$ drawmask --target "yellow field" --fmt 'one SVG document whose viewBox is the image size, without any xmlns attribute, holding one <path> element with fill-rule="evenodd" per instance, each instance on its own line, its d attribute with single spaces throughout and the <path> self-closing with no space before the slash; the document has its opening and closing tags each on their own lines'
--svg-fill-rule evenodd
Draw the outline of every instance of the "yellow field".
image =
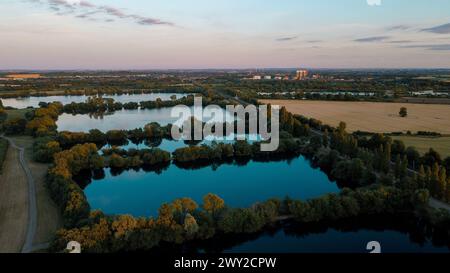
<svg viewBox="0 0 450 273">
<path fill-rule="evenodd" d="M 273 105 L 285 106 L 289 112 L 320 120 L 332 126 L 336 126 L 342 121 L 346 122 L 348 131 L 353 132 L 357 130 L 377 133 L 410 132 L 425 131 L 438 132 L 442 134 L 450 134 L 450 105 L 418 104 L 388 103 L 356 102 L 307 101 L 283 100 L 261 100 L 262 103 L 269 103 Z M 406 107 L 408 110 L 408 117 L 402 119 L 399 115 L 400 107 Z"/>
</svg>

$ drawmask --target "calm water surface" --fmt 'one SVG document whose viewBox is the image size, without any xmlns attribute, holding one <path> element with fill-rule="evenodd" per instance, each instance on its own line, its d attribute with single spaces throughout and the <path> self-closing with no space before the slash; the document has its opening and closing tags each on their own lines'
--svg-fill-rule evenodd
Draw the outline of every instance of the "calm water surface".
<svg viewBox="0 0 450 273">
<path fill-rule="evenodd" d="M 450 242 L 441 236 L 429 232 L 429 228 L 424 223 L 420 223 L 412 216 L 402 215 L 388 216 L 379 216 L 361 217 L 357 219 L 348 219 L 336 222 L 330 226 L 326 224 L 318 224 L 310 225 L 286 221 L 267 228 L 261 233 L 248 235 L 220 236 L 193 246 L 189 251 L 194 252 L 225 253 L 345 253 L 368 253 L 367 246 L 368 242 L 375 241 L 380 242 L 382 253 L 433 253 L 450 252 Z"/>
<path fill-rule="evenodd" d="M 293 198 L 306 199 L 317 197 L 327 193 L 339 192 L 336 184 L 331 182 L 326 175 L 319 170 L 312 168 L 307 160 L 301 157 L 288 162 L 276 162 L 268 163 L 250 162 L 246 166 L 230 165 L 222 165 L 216 169 L 209 167 L 193 170 L 182 169 L 172 164 L 160 174 L 151 172 L 128 170 L 117 176 L 113 176 L 108 169 L 104 178 L 93 182 L 86 187 L 85 192 L 92 208 L 101 210 L 108 214 L 130 214 L 134 216 L 156 216 L 158 208 L 165 202 L 170 202 L 178 198 L 189 197 L 202 204 L 202 197 L 210 192 L 218 195 L 225 200 L 226 204 L 232 207 L 248 207 L 259 201 L 264 201 L 274 197 L 283 198 L 289 195 Z"/>
<path fill-rule="evenodd" d="M 3 105 L 20 109 L 31 107 L 39 107 L 39 102 L 44 102 L 49 103 L 57 101 L 62 103 L 63 105 L 72 103 L 73 102 L 78 103 L 85 102 L 89 96 L 48 96 L 44 97 L 36 97 L 16 98 L 12 98 L 2 99 Z M 135 94 L 127 95 L 129 94 L 117 95 L 104 95 L 103 98 L 112 98 L 116 101 L 121 103 L 136 102 L 138 103 L 142 101 L 155 101 L 159 98 L 163 100 L 171 100 L 171 97 L 175 95 L 177 99 L 187 96 L 187 94 L 167 93 L 153 93 L 151 94 Z"/>
<path fill-rule="evenodd" d="M 63 114 L 57 120 L 58 131 L 87 132 L 93 129 L 98 129 L 104 132 L 111 130 L 129 130 L 138 128 L 142 128 L 149 123 L 156 122 L 163 126 L 170 124 L 183 125 L 181 124 L 191 116 L 179 118 L 178 116 L 172 117 L 172 107 L 156 109 L 122 110 L 109 114 L 102 115 L 88 114 L 79 115 Z M 216 117 L 208 119 L 204 117 L 203 121 L 206 122 L 218 121 L 223 122 L 223 118 L 214 118 Z M 226 118 L 233 119 L 230 113 L 223 110 L 224 111 L 222 115 Z M 197 107 L 190 107 L 192 115 Z M 205 111 L 205 116 L 212 112 Z"/>
</svg>

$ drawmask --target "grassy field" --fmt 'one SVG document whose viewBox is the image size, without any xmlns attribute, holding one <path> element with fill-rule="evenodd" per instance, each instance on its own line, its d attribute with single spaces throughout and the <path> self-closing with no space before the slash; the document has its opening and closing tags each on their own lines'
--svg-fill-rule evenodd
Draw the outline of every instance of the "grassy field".
<svg viewBox="0 0 450 273">
<path fill-rule="evenodd" d="M 347 127 L 350 132 L 361 131 L 380 133 L 405 132 L 409 131 L 413 132 L 424 131 L 438 132 L 444 134 L 450 134 L 450 106 L 446 105 L 420 104 L 384 103 L 362 102 L 342 102 L 320 101 L 271 100 L 262 100 L 261 102 L 276 105 L 285 106 L 287 110 L 293 113 L 320 120 L 329 125 L 336 126 L 342 121 L 347 122 Z M 400 107 L 406 107 L 408 110 L 408 117 L 402 119 L 399 115 Z"/>
<path fill-rule="evenodd" d="M 25 114 L 28 112 L 33 111 L 30 109 L 20 109 L 18 110 L 5 110 L 8 115 L 7 120 L 9 120 L 17 118 L 25 118 Z"/>
<path fill-rule="evenodd" d="M 417 148 L 419 152 L 423 154 L 429 151 L 430 148 L 432 148 L 441 154 L 444 158 L 450 156 L 450 137 L 444 137 L 434 138 L 428 137 L 406 136 L 394 136 L 393 139 L 400 140 L 404 142 L 406 146 L 412 146 Z"/>
</svg>

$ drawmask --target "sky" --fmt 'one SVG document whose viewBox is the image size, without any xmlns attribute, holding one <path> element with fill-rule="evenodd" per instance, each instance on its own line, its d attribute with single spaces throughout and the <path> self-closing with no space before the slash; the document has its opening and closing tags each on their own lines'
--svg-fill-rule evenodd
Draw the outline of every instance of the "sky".
<svg viewBox="0 0 450 273">
<path fill-rule="evenodd" d="M 450 68 L 450 1 L 445 0 L 248 0 L 19 0 L 0 0 L 0 70 L 21 69 L 112 69 L 196 69 L 219 68 Z"/>
</svg>

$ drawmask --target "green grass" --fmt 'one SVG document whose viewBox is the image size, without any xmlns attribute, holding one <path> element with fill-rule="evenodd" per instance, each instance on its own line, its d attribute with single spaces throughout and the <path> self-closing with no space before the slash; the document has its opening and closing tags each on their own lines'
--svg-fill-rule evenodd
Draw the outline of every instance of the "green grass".
<svg viewBox="0 0 450 273">
<path fill-rule="evenodd" d="M 443 158 L 450 156 L 450 137 L 429 137 L 407 136 L 394 136 L 393 139 L 396 140 L 402 140 L 407 147 L 412 146 L 416 148 L 422 155 L 429 151 L 430 148 L 432 148 L 441 154 Z"/>
<path fill-rule="evenodd" d="M 2 173 L 2 169 L 4 161 L 5 161 L 8 148 L 9 144 L 10 143 L 6 140 L 2 138 L 0 140 L 0 174 Z"/>
<path fill-rule="evenodd" d="M 19 109 L 17 110 L 5 110 L 8 115 L 7 120 L 9 120 L 17 118 L 25 118 L 25 114 L 28 112 L 32 111 L 32 109 Z"/>
</svg>

